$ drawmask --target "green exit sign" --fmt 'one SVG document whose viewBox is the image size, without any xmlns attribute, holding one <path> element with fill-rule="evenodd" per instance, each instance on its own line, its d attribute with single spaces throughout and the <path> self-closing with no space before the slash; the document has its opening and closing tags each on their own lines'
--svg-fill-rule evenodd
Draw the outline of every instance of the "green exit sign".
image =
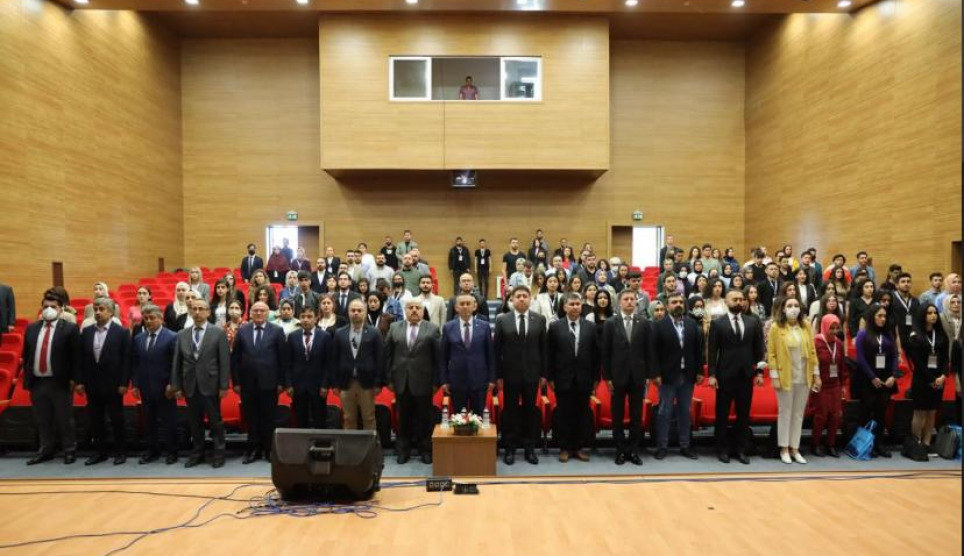
<svg viewBox="0 0 964 556">
<path fill-rule="evenodd" d="M 297 221 L 298 217 L 298 213 L 294 211 L 288 211 L 286 215 L 288 221 Z"/>
</svg>

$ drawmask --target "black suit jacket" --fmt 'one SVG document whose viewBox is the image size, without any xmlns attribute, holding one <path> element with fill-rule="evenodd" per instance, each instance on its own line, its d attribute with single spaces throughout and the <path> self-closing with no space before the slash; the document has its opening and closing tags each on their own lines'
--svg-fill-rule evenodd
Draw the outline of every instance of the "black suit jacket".
<svg viewBox="0 0 964 556">
<path fill-rule="evenodd" d="M 478 275 L 483 276 L 489 275 L 491 271 L 492 257 L 492 251 L 487 248 L 484 251 L 480 249 L 475 250 L 476 264 L 476 268 Z"/>
<path fill-rule="evenodd" d="M 652 323 L 652 375 L 660 377 L 664 382 L 674 382 L 682 371 L 685 379 L 690 382 L 695 382 L 697 374 L 701 373 L 704 360 L 704 339 L 702 331 L 694 321 L 684 316 L 682 320 L 683 324 L 683 344 L 681 348 L 675 324 L 671 316 Z M 680 368 L 682 359 L 684 368 Z"/>
<path fill-rule="evenodd" d="M 170 385 L 173 362 L 177 347 L 177 334 L 161 326 L 158 332 L 153 349 L 148 353 L 147 346 L 149 339 L 149 332 L 142 333 L 134 336 L 131 342 L 131 369 L 133 385 L 141 391 L 142 397 L 152 399 L 164 395 L 167 386 Z"/>
<path fill-rule="evenodd" d="M 258 256 L 254 256 L 254 261 L 253 265 L 249 265 L 249 257 L 247 255 L 242 259 L 240 267 L 243 281 L 249 281 L 252 275 L 255 270 L 264 268 L 264 262 L 262 258 Z"/>
<path fill-rule="evenodd" d="M 494 349 L 497 378 L 509 383 L 532 383 L 548 377 L 547 338 L 547 330 L 544 318 L 530 309 L 526 323 L 526 335 L 523 339 L 517 332 L 515 311 L 511 311 L 500 316 L 496 319 L 494 335 Z"/>
<path fill-rule="evenodd" d="M 763 327 L 760 320 L 750 315 L 742 314 L 743 330 L 743 339 L 737 337 L 731 325 L 732 316 L 728 313 L 725 317 L 717 318 L 711 322 L 708 337 L 708 370 L 710 376 L 715 376 L 722 380 L 740 378 L 749 378 L 756 374 L 762 374 L 762 370 L 756 369 L 756 363 L 766 360 L 766 350 L 764 342 Z"/>
<path fill-rule="evenodd" d="M 489 320 L 489 308 L 484 298 L 478 294 L 473 294 L 473 296 L 476 300 L 477 306 L 474 316 L 488 322 Z M 457 317 L 456 304 L 458 295 L 450 298 L 447 305 L 446 322 L 453 320 Z"/>
<path fill-rule="evenodd" d="M 354 299 L 362 299 L 361 295 L 354 291 L 349 291 L 343 308 L 340 302 L 341 296 L 340 290 L 335 292 L 332 292 L 335 309 L 335 314 L 343 317 L 348 318 L 348 307 Z M 367 314 L 367 306 L 365 310 Z"/>
<path fill-rule="evenodd" d="M 327 293 L 325 282 L 329 276 L 334 276 L 334 275 L 330 268 L 327 267 L 320 279 L 317 271 L 311 272 L 311 290 L 317 293 Z"/>
<path fill-rule="evenodd" d="M 768 278 L 766 278 L 757 284 L 759 295 L 759 302 L 763 305 L 768 317 L 772 314 L 772 309 L 774 301 L 779 295 L 780 279 L 776 279 L 776 289 L 773 288 Z"/>
<path fill-rule="evenodd" d="M 603 326 L 603 340 L 601 348 L 602 356 L 602 375 L 604 380 L 612 381 L 615 386 L 624 387 L 631 385 L 642 387 L 649 376 L 649 352 L 651 341 L 650 337 L 651 333 L 649 322 L 644 320 L 638 315 L 633 314 L 632 341 L 627 338 L 624 322 L 621 313 L 606 320 Z"/>
<path fill-rule="evenodd" d="M 68 388 L 71 381 L 76 381 L 81 374 L 80 361 L 80 335 L 77 325 L 58 319 L 55 323 L 53 340 L 49 348 L 50 362 L 50 371 L 54 379 L 64 388 Z M 30 390 L 37 380 L 33 373 L 34 361 L 38 343 L 42 340 L 42 335 L 44 321 L 37 321 L 28 325 L 25 334 L 22 358 L 24 363 L 23 377 L 25 389 Z"/>
<path fill-rule="evenodd" d="M 279 385 L 285 385 L 288 362 L 288 349 L 284 332 L 281 327 L 270 323 L 265 323 L 261 341 L 255 346 L 255 324 L 250 322 L 241 326 L 236 334 L 231 353 L 231 372 L 233 384 L 241 387 L 242 391 L 261 390 L 267 391 L 276 390 Z"/>
<path fill-rule="evenodd" d="M 362 389 L 369 389 L 382 386 L 386 385 L 385 374 L 384 344 L 381 336 L 377 329 L 365 323 L 362 333 L 362 338 L 358 348 L 357 358 L 353 356 L 350 340 L 351 323 L 335 331 L 334 337 L 333 368 L 334 372 L 332 386 L 342 389 L 349 389 L 353 376 L 353 370 L 357 368 L 357 379 Z"/>
<path fill-rule="evenodd" d="M 325 330 L 316 327 L 312 332 L 312 338 L 311 349 L 305 354 L 304 337 L 304 330 L 300 328 L 291 333 L 287 338 L 288 358 L 289 363 L 286 370 L 286 384 L 296 389 L 310 389 L 319 390 L 328 386 L 331 380 L 331 360 L 333 352 L 333 341 L 331 337 Z"/>
<path fill-rule="evenodd" d="M 554 388 L 558 391 L 576 390 L 586 393 L 591 393 L 593 384 L 599 381 L 600 355 L 595 324 L 583 318 L 579 318 L 579 332 L 578 355 L 575 351 L 575 344 L 568 317 L 565 317 L 550 324 L 547 336 L 548 350 L 548 379 L 554 382 Z"/>
<path fill-rule="evenodd" d="M 471 268 L 471 259 L 469 249 L 463 245 L 461 248 L 454 246 L 450 249 L 448 256 L 448 268 L 454 273 L 462 274 L 461 273 L 469 272 Z M 459 250 L 461 249 L 462 261 L 459 260 Z"/>
<path fill-rule="evenodd" d="M 82 372 L 77 384 L 82 384 L 87 391 L 105 394 L 117 394 L 118 387 L 128 387 L 131 379 L 131 357 L 130 353 L 131 339 L 128 331 L 114 322 L 110 322 L 102 348 L 99 361 L 95 360 L 94 347 L 94 337 L 97 330 L 96 324 L 89 326 L 83 331 L 81 341 L 81 350 Z"/>
</svg>

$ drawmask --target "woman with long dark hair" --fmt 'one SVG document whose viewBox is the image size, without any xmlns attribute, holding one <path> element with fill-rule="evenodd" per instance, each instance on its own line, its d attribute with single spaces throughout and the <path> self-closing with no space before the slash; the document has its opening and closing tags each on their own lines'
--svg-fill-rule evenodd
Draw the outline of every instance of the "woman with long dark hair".
<svg viewBox="0 0 964 556">
<path fill-rule="evenodd" d="M 936 306 L 929 302 L 924 304 L 914 319 L 914 326 L 908 338 L 907 353 L 913 365 L 911 392 L 914 410 L 911 427 L 913 435 L 926 446 L 930 446 L 935 423 L 936 414 L 942 400 L 945 380 L 949 371 L 949 343 Z"/>
<path fill-rule="evenodd" d="M 872 419 L 878 424 L 874 429 L 875 442 L 872 455 L 890 458 L 890 452 L 881 446 L 880 441 L 887 409 L 892 395 L 896 390 L 896 378 L 898 357 L 896 341 L 887 324 L 888 312 L 886 308 L 874 302 L 868 309 L 865 315 L 866 326 L 858 332 L 855 341 L 857 353 L 857 369 L 852 375 L 852 397 L 860 398 L 861 421 L 865 423 Z"/>
</svg>

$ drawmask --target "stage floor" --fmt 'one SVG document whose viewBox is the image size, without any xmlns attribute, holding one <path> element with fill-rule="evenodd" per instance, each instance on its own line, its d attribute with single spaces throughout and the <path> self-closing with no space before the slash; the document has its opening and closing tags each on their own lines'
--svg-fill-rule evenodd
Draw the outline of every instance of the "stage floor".
<svg viewBox="0 0 964 556">
<path fill-rule="evenodd" d="M 386 479 L 368 514 L 256 515 L 249 510 L 273 488 L 266 479 L 198 479 L 0 480 L 0 546 L 74 535 L 99 535 L 2 550 L 6 554 L 108 554 L 135 541 L 123 554 L 276 554 L 291 550 L 309 554 L 449 556 L 453 554 L 480 555 L 604 554 L 813 555 L 817 554 L 930 555 L 961 554 L 961 471 L 915 470 L 911 472 L 694 474 L 688 475 L 488 479 L 479 481 L 479 496 L 430 493 L 397 480 Z"/>
</svg>

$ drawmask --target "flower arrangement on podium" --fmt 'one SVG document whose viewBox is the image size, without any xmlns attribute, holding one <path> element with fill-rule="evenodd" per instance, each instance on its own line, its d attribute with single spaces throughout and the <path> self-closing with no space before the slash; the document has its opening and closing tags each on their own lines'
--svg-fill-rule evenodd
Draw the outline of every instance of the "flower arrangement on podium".
<svg viewBox="0 0 964 556">
<path fill-rule="evenodd" d="M 476 435 L 482 427 L 482 420 L 479 416 L 469 412 L 463 408 L 462 412 L 454 415 L 450 418 L 450 425 L 455 435 L 469 436 Z"/>
</svg>

